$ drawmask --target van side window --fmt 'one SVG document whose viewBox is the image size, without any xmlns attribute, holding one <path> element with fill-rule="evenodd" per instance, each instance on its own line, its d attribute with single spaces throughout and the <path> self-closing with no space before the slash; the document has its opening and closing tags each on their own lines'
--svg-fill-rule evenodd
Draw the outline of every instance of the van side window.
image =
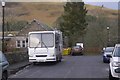
<svg viewBox="0 0 120 80">
<path fill-rule="evenodd" d="M 60 38 L 59 34 L 56 34 L 55 37 L 55 47 L 59 47 Z"/>
</svg>

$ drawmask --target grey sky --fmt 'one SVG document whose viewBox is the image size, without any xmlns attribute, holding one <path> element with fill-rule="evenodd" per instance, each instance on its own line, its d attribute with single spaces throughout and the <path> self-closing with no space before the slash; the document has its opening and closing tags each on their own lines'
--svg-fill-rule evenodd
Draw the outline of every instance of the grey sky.
<svg viewBox="0 0 120 80">
<path fill-rule="evenodd" d="M 77 2 L 83 1 L 87 4 L 95 5 L 99 6 L 104 5 L 104 7 L 105 7 L 118 10 L 118 4 L 119 0 L 71 0 L 74 1 L 79 1 Z M 72 1 L 70 0 L 0 0 L 0 1 L 13 2 L 61 2 Z M 120 5 L 119 4 L 119 6 L 120 6 Z M 120 8 L 119 7 L 119 9 L 120 9 Z"/>
<path fill-rule="evenodd" d="M 100 6 L 105 5 L 103 6 L 111 9 L 115 9 L 118 10 L 118 2 L 84 2 L 87 4 L 95 5 Z M 119 4 L 119 6 L 120 6 L 120 5 Z M 120 8 L 119 7 L 119 9 L 120 9 Z"/>
</svg>

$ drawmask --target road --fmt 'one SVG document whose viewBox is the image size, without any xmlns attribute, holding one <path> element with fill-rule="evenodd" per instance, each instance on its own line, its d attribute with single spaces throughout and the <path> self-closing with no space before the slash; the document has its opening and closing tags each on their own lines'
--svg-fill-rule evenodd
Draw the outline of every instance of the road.
<svg viewBox="0 0 120 80">
<path fill-rule="evenodd" d="M 10 78 L 108 78 L 108 70 L 109 64 L 106 64 L 102 62 L 102 56 L 87 56 L 83 55 L 85 56 L 64 56 L 62 62 L 56 64 L 44 63 L 36 65 L 32 65 L 28 66 L 24 69 L 20 71 L 15 74 L 10 76 Z"/>
</svg>

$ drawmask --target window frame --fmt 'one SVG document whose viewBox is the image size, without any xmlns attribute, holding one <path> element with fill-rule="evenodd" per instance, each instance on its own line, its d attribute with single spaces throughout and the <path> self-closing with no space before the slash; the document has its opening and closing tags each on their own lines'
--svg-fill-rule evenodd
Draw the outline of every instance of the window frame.
<svg viewBox="0 0 120 80">
<path fill-rule="evenodd" d="M 16 48 L 21 48 L 21 42 L 22 41 L 18 40 L 16 42 Z M 18 43 L 18 41 L 19 41 L 19 42 Z M 19 45 L 19 46 L 18 47 L 18 45 Z"/>
</svg>

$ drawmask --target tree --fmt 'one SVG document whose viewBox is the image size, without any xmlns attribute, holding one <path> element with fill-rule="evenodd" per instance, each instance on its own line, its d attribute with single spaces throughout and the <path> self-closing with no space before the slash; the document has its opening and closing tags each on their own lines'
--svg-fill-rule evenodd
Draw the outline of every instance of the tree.
<svg viewBox="0 0 120 80">
<path fill-rule="evenodd" d="M 64 34 L 64 35 L 68 37 L 69 41 L 69 46 L 72 46 L 73 45 L 75 40 L 79 40 L 78 39 L 80 35 L 82 36 L 85 32 L 86 26 L 87 28 L 87 23 L 85 19 L 87 12 L 86 7 L 83 5 L 85 5 L 84 2 L 67 2 L 65 6 L 64 7 L 64 14 L 62 15 L 62 19 L 60 23 L 60 29 Z"/>
</svg>

